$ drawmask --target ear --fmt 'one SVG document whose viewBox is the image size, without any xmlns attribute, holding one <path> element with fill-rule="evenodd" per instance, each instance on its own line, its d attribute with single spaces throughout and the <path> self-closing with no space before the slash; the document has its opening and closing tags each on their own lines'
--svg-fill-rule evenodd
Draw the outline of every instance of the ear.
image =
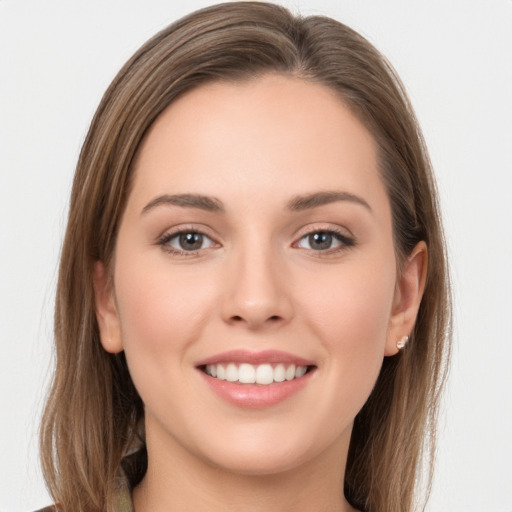
<svg viewBox="0 0 512 512">
<path fill-rule="evenodd" d="M 120 324 L 118 315 L 112 283 L 104 264 L 98 260 L 94 266 L 93 284 L 95 293 L 96 315 L 100 333 L 101 344 L 106 351 L 112 353 L 117 353 L 123 350 Z"/>
<path fill-rule="evenodd" d="M 388 329 L 385 351 L 386 356 L 394 355 L 398 352 L 397 343 L 402 337 L 410 335 L 414 327 L 425 286 L 427 274 L 428 253 L 426 243 L 421 241 L 414 248 L 410 255 L 407 259 L 401 274 L 398 278 L 395 290 L 392 313 Z"/>
</svg>

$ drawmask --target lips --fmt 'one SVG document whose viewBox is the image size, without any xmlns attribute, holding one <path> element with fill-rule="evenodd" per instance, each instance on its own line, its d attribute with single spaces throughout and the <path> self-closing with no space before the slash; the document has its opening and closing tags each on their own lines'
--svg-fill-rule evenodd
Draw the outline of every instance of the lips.
<svg viewBox="0 0 512 512">
<path fill-rule="evenodd" d="M 270 351 L 254 352 L 243 350 L 236 350 L 222 353 L 198 362 L 196 366 L 200 371 L 207 383 L 217 396 L 238 407 L 261 408 L 273 406 L 299 392 L 309 380 L 316 367 L 312 361 L 281 351 Z"/>
</svg>

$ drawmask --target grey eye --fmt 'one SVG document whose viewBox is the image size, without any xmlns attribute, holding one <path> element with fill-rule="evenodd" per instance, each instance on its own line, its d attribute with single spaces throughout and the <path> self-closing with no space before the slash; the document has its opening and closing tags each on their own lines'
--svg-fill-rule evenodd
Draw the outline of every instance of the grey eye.
<svg viewBox="0 0 512 512">
<path fill-rule="evenodd" d="M 169 239 L 168 244 L 172 247 L 179 250 L 184 251 L 195 251 L 211 246 L 212 242 L 210 238 L 200 233 L 194 232 L 183 232 L 175 235 Z"/>
<path fill-rule="evenodd" d="M 298 246 L 302 248 L 319 251 L 323 251 L 339 247 L 345 243 L 341 240 L 341 236 L 335 233 L 327 231 L 319 231 L 314 233 L 311 233 L 301 238 L 299 242 Z"/>
</svg>

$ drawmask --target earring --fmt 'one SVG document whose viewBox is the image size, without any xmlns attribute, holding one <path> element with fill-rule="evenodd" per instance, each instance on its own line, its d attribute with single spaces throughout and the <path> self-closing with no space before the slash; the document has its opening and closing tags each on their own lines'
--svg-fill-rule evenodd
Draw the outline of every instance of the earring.
<svg viewBox="0 0 512 512">
<path fill-rule="evenodd" d="M 399 340 L 397 341 L 396 345 L 398 350 L 402 350 L 407 344 L 409 340 L 409 336 L 404 336 Z"/>
</svg>

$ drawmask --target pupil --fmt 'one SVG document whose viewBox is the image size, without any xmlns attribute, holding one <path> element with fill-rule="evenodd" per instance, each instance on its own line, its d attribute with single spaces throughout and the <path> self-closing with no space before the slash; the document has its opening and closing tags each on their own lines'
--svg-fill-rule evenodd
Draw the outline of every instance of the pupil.
<svg viewBox="0 0 512 512">
<path fill-rule="evenodd" d="M 328 233 L 324 232 L 320 232 L 309 235 L 309 243 L 311 248 L 320 250 L 321 249 L 330 249 L 332 242 L 332 235 Z"/>
<path fill-rule="evenodd" d="M 201 248 L 203 240 L 203 236 L 198 233 L 186 233 L 180 235 L 180 246 L 186 250 L 196 250 Z"/>
</svg>

